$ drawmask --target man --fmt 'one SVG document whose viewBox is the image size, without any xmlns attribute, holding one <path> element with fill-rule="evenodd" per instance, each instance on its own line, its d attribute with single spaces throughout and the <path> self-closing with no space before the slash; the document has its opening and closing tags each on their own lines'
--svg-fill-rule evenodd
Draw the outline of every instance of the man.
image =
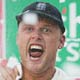
<svg viewBox="0 0 80 80">
<path fill-rule="evenodd" d="M 48 3 L 40 2 L 35 2 L 23 9 L 22 13 L 16 16 L 17 22 L 18 22 L 18 26 L 17 43 L 21 58 L 22 72 L 22 78 L 19 80 L 69 80 L 69 79 L 65 73 L 61 70 L 57 68 L 55 68 L 55 64 L 56 58 L 57 50 L 62 48 L 64 46 L 65 38 L 64 34 L 65 30 L 62 18 L 61 19 L 61 15 L 57 8 Z M 7 76 L 7 80 L 15 80 L 16 75 L 17 75 L 18 72 L 15 68 L 12 72 L 11 68 L 7 71 L 5 68 L 5 71 L 8 77 Z M 3 75 L 2 80 L 6 80 L 6 74 L 5 76 L 2 72 Z"/>
</svg>

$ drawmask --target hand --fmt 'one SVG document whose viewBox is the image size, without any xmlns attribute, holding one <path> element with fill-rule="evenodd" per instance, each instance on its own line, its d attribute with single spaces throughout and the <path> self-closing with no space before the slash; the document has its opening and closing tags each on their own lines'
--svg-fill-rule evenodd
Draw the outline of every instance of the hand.
<svg viewBox="0 0 80 80">
<path fill-rule="evenodd" d="M 18 75 L 18 72 L 16 67 L 12 69 L 11 69 L 6 66 L 7 62 L 8 61 L 5 60 L 1 61 L 0 66 L 0 80 L 16 80 L 16 76 Z"/>
</svg>

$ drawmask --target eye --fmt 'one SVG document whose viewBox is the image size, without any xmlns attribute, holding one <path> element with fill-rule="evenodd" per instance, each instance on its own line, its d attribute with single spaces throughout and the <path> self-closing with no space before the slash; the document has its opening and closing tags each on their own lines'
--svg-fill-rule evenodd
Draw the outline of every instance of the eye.
<svg viewBox="0 0 80 80">
<path fill-rule="evenodd" d="M 44 32 L 47 33 L 52 31 L 47 27 L 45 27 L 41 29 L 43 33 Z"/>
<path fill-rule="evenodd" d="M 32 32 L 33 30 L 33 28 L 31 27 L 27 27 L 26 30 L 28 32 Z"/>
<path fill-rule="evenodd" d="M 27 32 L 28 33 L 32 32 L 34 28 L 32 27 L 34 26 L 28 25 L 24 25 L 23 27 L 23 31 Z"/>
<path fill-rule="evenodd" d="M 46 27 L 45 29 L 44 27 L 43 32 L 48 32 L 49 31 Z"/>
</svg>

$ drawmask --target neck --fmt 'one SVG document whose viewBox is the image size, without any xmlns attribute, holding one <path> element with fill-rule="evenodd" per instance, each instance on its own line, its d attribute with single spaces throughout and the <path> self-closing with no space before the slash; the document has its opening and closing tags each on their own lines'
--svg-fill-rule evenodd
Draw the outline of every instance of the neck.
<svg viewBox="0 0 80 80">
<path fill-rule="evenodd" d="M 54 67 L 53 66 L 51 67 L 44 72 L 39 74 L 40 73 L 36 74 L 38 73 L 32 73 L 23 67 L 23 75 L 22 80 L 51 80 L 54 75 L 55 71 L 56 71 Z"/>
</svg>

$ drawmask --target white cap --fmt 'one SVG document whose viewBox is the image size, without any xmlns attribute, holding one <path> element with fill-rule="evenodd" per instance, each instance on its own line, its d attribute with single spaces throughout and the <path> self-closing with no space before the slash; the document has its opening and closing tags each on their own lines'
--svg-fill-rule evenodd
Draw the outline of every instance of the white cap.
<svg viewBox="0 0 80 80">
<path fill-rule="evenodd" d="M 38 15 L 36 13 L 32 13 L 28 12 L 24 14 L 22 18 L 22 21 L 27 24 L 36 25 L 38 21 Z"/>
</svg>

